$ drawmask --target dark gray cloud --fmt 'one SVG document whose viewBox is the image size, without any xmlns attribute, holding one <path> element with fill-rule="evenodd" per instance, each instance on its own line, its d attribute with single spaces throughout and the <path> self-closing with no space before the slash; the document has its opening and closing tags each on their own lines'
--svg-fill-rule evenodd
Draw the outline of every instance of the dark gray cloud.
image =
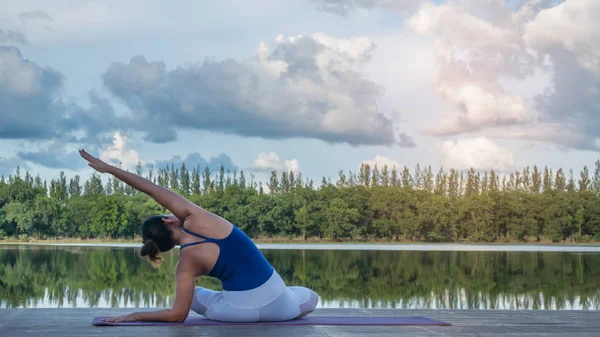
<svg viewBox="0 0 600 337">
<path fill-rule="evenodd" d="M 14 47 L 0 46 L 0 121 L 0 138 L 9 139 L 47 139 L 57 135 L 60 131 L 60 126 L 65 110 L 65 106 L 57 101 L 63 86 L 64 77 L 57 71 L 49 67 L 43 68 L 25 59 L 19 50 Z"/>
<path fill-rule="evenodd" d="M 169 160 L 159 160 L 153 163 L 154 167 L 158 169 L 164 169 L 173 165 L 177 168 L 181 167 L 182 163 L 185 163 L 186 167 L 190 170 L 197 168 L 204 170 L 207 166 L 211 172 L 216 172 L 220 170 L 221 165 L 223 166 L 225 171 L 229 170 L 232 172 L 240 169 L 227 154 L 223 153 L 217 156 L 206 159 L 201 155 L 196 152 L 195 153 L 191 153 L 184 159 L 180 156 L 174 156 Z"/>
<path fill-rule="evenodd" d="M 64 76 L 56 70 L 50 67 L 41 67 L 25 58 L 18 48 L 10 46 L 0 46 L 0 121 L 0 139 L 18 139 L 41 140 L 60 139 L 64 141 L 81 141 L 94 143 L 109 142 L 113 139 L 102 139 L 97 136 L 104 131 L 115 129 L 118 124 L 114 111 L 108 100 L 99 96 L 94 90 L 89 93 L 90 108 L 84 108 L 77 104 L 68 102 L 62 98 L 64 81 Z M 72 135 L 78 131 L 84 131 L 84 138 L 77 139 Z"/>
<path fill-rule="evenodd" d="M 366 9 L 368 10 L 379 9 L 401 11 L 411 11 L 416 9 L 425 1 L 419 0 L 309 0 L 314 3 L 319 11 L 328 12 L 342 16 L 347 16 L 357 9 Z"/>
<path fill-rule="evenodd" d="M 0 29 L 0 44 L 9 45 L 25 45 L 27 44 L 27 40 L 25 36 L 22 32 L 14 30 L 6 29 Z"/>
<path fill-rule="evenodd" d="M 107 98 L 103 97 L 95 90 L 88 91 L 88 98 L 90 102 L 90 107 L 84 108 L 75 104 L 71 104 L 68 110 L 70 112 L 64 118 L 61 125 L 64 130 L 76 130 L 84 132 L 84 136 L 79 138 L 73 138 L 73 141 L 82 143 L 99 145 L 100 144 L 107 144 L 113 141 L 112 135 L 106 137 L 104 132 L 118 130 L 120 121 L 116 115 L 114 108 L 111 103 Z"/>
<path fill-rule="evenodd" d="M 64 169 L 77 170 L 89 167 L 86 162 L 81 158 L 77 150 L 81 147 L 74 148 L 71 143 L 80 143 L 81 141 L 66 133 L 64 136 L 53 139 L 49 141 L 39 141 L 38 144 L 42 144 L 38 149 L 31 151 L 24 150 L 17 152 L 17 159 L 30 163 L 54 169 Z M 95 156 L 99 156 L 102 149 L 108 141 L 104 143 L 85 143 L 85 150 Z"/>
<path fill-rule="evenodd" d="M 105 132 L 118 129 L 119 122 L 109 101 L 94 91 L 89 92 L 89 107 L 84 107 L 63 99 L 64 77 L 61 73 L 49 67 L 42 67 L 26 59 L 16 47 L 0 46 L 0 122 L 0 139 L 14 139 L 29 140 L 35 142 L 50 141 L 50 145 L 37 151 L 22 151 L 18 153 L 18 159 L 52 168 L 62 168 L 77 169 L 85 166 L 78 157 L 78 152 L 65 148 L 69 143 L 85 143 L 88 148 L 94 148 L 100 145 L 112 143 L 112 137 L 105 136 Z"/>
<path fill-rule="evenodd" d="M 393 121 L 379 112 L 376 101 L 383 96 L 383 88 L 365 78 L 359 69 L 369 62 L 374 43 L 367 39 L 346 40 L 344 46 L 332 38 L 322 35 L 279 38 L 272 49 L 262 48 L 258 55 L 240 63 L 234 60 L 214 61 L 207 60 L 199 65 L 177 68 L 168 72 L 164 62 L 148 62 L 143 56 L 134 56 L 129 63 L 113 62 L 102 76 L 104 84 L 114 96 L 123 101 L 131 110 L 131 116 L 120 123 L 123 127 L 146 132 L 146 140 L 161 143 L 176 140 L 178 129 L 199 129 L 251 137 L 259 137 L 269 139 L 302 138 L 320 139 L 329 143 L 347 143 L 351 145 L 387 145 L 414 146 L 412 139 L 405 134 L 397 140 Z"/>
<path fill-rule="evenodd" d="M 17 154 L 20 159 L 36 164 L 50 168 L 59 169 L 64 169 L 79 170 L 87 167 L 87 162 L 82 160 L 77 151 L 67 150 L 62 144 L 58 143 L 55 145 L 51 145 L 46 148 L 36 151 L 28 152 L 22 151 Z"/>
</svg>

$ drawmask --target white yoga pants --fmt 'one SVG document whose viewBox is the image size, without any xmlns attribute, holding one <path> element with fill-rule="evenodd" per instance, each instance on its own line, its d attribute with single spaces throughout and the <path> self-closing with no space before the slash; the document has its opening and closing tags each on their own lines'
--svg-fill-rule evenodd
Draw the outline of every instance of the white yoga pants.
<svg viewBox="0 0 600 337">
<path fill-rule="evenodd" d="M 313 290 L 298 286 L 287 286 L 278 273 L 274 272 L 269 280 L 257 288 L 245 291 L 215 291 L 200 287 L 196 287 L 195 295 L 192 303 L 191 310 L 211 320 L 230 322 L 252 322 L 285 321 L 304 316 L 315 310 L 318 302 L 318 296 Z"/>
</svg>

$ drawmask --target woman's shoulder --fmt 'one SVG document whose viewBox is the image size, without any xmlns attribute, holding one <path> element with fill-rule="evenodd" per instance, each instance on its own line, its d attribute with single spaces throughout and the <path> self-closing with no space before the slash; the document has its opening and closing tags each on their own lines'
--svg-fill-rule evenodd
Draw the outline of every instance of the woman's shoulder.
<svg viewBox="0 0 600 337">
<path fill-rule="evenodd" d="M 230 222 L 214 213 L 203 210 L 203 211 L 193 214 L 184 221 L 183 226 L 185 229 L 209 238 L 220 239 L 226 238 L 231 232 L 234 226 Z"/>
</svg>

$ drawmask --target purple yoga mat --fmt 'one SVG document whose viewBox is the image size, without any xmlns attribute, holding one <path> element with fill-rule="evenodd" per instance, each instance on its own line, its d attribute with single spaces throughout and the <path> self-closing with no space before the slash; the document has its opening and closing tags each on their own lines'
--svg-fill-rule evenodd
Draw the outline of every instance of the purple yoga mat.
<svg viewBox="0 0 600 337">
<path fill-rule="evenodd" d="M 312 316 L 307 316 L 303 318 L 280 322 L 267 322 L 245 323 L 222 322 L 209 320 L 201 316 L 191 316 L 181 323 L 151 322 L 102 322 L 102 320 L 110 316 L 99 316 L 94 318 L 92 324 L 96 326 L 129 326 L 188 325 L 219 325 L 217 326 L 229 325 L 319 325 L 374 326 L 392 326 L 425 325 L 450 326 L 452 324 L 424 317 L 383 317 L 361 316 L 321 316 L 316 315 Z"/>
</svg>

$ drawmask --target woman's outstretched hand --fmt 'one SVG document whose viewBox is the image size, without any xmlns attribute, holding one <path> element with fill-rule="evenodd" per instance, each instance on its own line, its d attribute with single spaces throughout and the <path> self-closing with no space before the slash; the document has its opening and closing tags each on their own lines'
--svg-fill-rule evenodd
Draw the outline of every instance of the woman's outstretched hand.
<svg viewBox="0 0 600 337">
<path fill-rule="evenodd" d="M 131 313 L 131 314 L 108 318 L 107 318 L 102 321 L 109 322 L 133 322 L 138 321 L 137 316 L 136 318 L 136 313 Z"/>
<path fill-rule="evenodd" d="M 86 152 L 86 151 L 82 149 L 80 150 L 79 151 L 80 155 L 87 161 L 88 161 L 88 165 L 97 171 L 101 173 L 105 173 L 109 171 L 110 170 L 112 166 Z"/>
</svg>

